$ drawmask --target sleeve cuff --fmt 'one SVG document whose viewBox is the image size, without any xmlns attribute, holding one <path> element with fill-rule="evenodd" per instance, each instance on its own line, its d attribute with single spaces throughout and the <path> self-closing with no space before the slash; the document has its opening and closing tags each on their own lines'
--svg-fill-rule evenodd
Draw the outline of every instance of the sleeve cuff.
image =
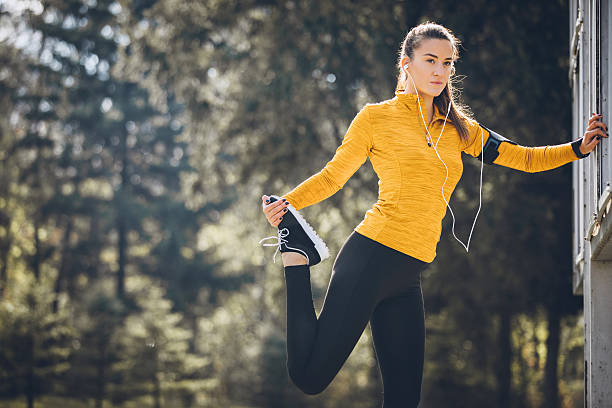
<svg viewBox="0 0 612 408">
<path fill-rule="evenodd" d="M 575 154 L 578 158 L 584 158 L 590 155 L 590 152 L 586 154 L 582 154 L 580 151 L 579 147 L 582 143 L 583 137 L 580 138 L 570 143 Z"/>
<path fill-rule="evenodd" d="M 284 198 L 297 210 L 299 210 L 303 208 L 303 207 L 300 206 L 301 202 L 298 200 L 292 195 L 293 191 L 292 191 L 280 196 L 282 200 L 283 197 Z"/>
</svg>

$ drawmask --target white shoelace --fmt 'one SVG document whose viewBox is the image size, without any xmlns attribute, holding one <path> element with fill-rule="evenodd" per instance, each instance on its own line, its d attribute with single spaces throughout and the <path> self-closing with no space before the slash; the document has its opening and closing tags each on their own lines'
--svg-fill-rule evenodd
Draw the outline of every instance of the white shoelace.
<svg viewBox="0 0 612 408">
<path fill-rule="evenodd" d="M 264 241 L 270 239 L 277 239 L 277 243 L 266 243 L 262 246 L 277 246 L 276 250 L 273 257 L 273 261 L 275 264 L 275 258 L 277 254 L 280 249 L 282 244 L 285 244 L 286 248 L 294 250 L 304 255 L 307 259 L 307 264 L 309 264 L 309 258 L 307 254 L 303 251 L 297 248 L 294 248 L 287 245 L 288 240 L 284 239 L 290 234 L 288 228 L 283 228 L 278 230 L 278 236 L 272 236 L 264 238 L 259 241 L 260 245 Z"/>
</svg>

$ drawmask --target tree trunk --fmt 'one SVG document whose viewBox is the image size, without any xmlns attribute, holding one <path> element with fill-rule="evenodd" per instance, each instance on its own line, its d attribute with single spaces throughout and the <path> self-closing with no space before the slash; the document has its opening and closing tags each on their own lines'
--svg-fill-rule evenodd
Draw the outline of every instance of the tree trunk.
<svg viewBox="0 0 612 408">
<path fill-rule="evenodd" d="M 496 369 L 496 373 L 498 388 L 498 402 L 496 406 L 499 408 L 509 408 L 511 405 L 509 400 L 510 396 L 511 378 L 511 361 L 512 357 L 511 340 L 511 317 L 510 313 L 506 311 L 502 311 L 499 316 L 498 349 L 499 347 L 499 361 Z"/>
<path fill-rule="evenodd" d="M 26 378 L 25 391 L 27 403 L 27 408 L 34 408 L 34 341 L 33 334 L 29 333 L 26 338 L 28 352 L 28 361 Z"/>
<path fill-rule="evenodd" d="M 560 317 L 558 309 L 553 306 L 548 308 L 548 335 L 546 343 L 547 347 L 544 384 L 544 408 L 559 408 L 558 383 L 558 359 L 560 340 Z"/>
<path fill-rule="evenodd" d="M 6 240 L 2 244 L 0 256 L 1 258 L 0 263 L 1 261 L 0 270 L 0 298 L 2 298 L 4 293 L 4 289 L 8 282 L 8 267 L 7 265 L 8 261 L 8 257 L 11 246 L 11 241 L 9 235 L 9 227 L 7 226 L 5 227 L 7 236 Z"/>
<path fill-rule="evenodd" d="M 70 248 L 69 241 L 73 223 L 69 215 L 66 224 L 65 231 L 62 244 L 62 251 L 60 264 L 54 290 L 56 295 L 55 299 L 53 301 L 52 307 L 53 313 L 57 313 L 58 307 L 58 297 L 62 289 L 62 285 L 66 278 L 66 269 L 69 262 L 68 258 L 70 257 Z"/>
<path fill-rule="evenodd" d="M 96 390 L 95 407 L 98 408 L 103 408 L 103 402 L 105 397 L 106 369 L 106 345 L 104 341 L 100 341 L 99 346 L 99 356 L 97 368 Z"/>
<path fill-rule="evenodd" d="M 520 341 L 517 350 L 517 358 L 519 362 L 519 388 L 518 392 L 517 401 L 519 401 L 519 406 L 523 407 L 527 407 L 528 382 L 528 374 L 530 370 L 527 362 L 523 356 L 523 350 L 529 341 L 527 332 L 519 328 L 520 332 Z M 523 340 L 526 339 L 527 341 Z"/>
<path fill-rule="evenodd" d="M 119 261 L 117 276 L 117 297 L 121 299 L 124 297 L 125 289 L 125 269 L 126 261 L 127 239 L 126 223 L 123 216 L 120 212 L 118 215 L 118 252 L 119 256 L 118 263 Z"/>
<path fill-rule="evenodd" d="M 10 228 L 11 222 L 11 215 L 8 210 L 10 207 L 9 202 L 10 198 L 9 191 L 8 180 L 3 177 L 2 187 L 0 193 L 0 197 L 4 198 L 5 202 L 4 207 L 5 210 L 0 210 L 0 225 L 4 230 L 4 237 L 0 241 L 0 299 L 3 298 L 4 290 L 8 282 L 8 266 L 7 266 L 11 244 L 11 232 Z"/>
<path fill-rule="evenodd" d="M 125 290 L 125 268 L 127 261 L 126 257 L 128 241 L 127 240 L 127 225 L 124 213 L 127 203 L 128 185 L 129 185 L 127 169 L 128 164 L 126 138 L 126 135 L 121 135 L 120 156 L 121 154 L 121 186 L 118 194 L 117 211 L 118 233 L 118 246 L 119 262 L 117 278 L 117 295 L 121 300 L 124 296 Z"/>
<path fill-rule="evenodd" d="M 93 260 L 88 265 L 86 272 L 87 277 L 95 280 L 99 274 L 98 270 L 99 266 L 98 265 L 100 257 L 101 248 L 103 248 L 104 244 L 101 238 L 99 217 L 92 215 L 89 222 L 89 236 L 88 241 L 93 245 L 89 251 Z M 75 281 L 77 273 L 82 271 L 70 271 L 67 278 L 67 289 L 72 299 L 76 293 L 76 286 Z"/>
<path fill-rule="evenodd" d="M 40 275 L 40 266 L 41 248 L 41 244 L 39 236 L 39 224 L 38 215 L 34 215 L 34 231 L 35 251 L 32 264 L 33 271 L 36 281 L 39 281 Z"/>
<path fill-rule="evenodd" d="M 199 337 L 199 332 L 198 317 L 191 307 L 188 312 L 184 315 L 186 320 L 189 324 L 191 328 L 191 335 L 188 342 L 188 352 L 190 353 L 197 354 L 196 342 Z"/>
<path fill-rule="evenodd" d="M 161 386 L 159 378 L 159 374 L 158 357 L 157 350 L 154 349 L 153 356 L 155 363 L 155 369 L 153 375 L 153 392 L 154 408 L 161 408 Z"/>
</svg>

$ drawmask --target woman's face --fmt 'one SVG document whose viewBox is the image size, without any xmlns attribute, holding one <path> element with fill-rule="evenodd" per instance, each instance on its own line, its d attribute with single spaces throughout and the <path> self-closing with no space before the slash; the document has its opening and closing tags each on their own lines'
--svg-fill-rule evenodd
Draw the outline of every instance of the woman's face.
<svg viewBox="0 0 612 408">
<path fill-rule="evenodd" d="M 454 62 L 453 59 L 453 50 L 450 41 L 441 39 L 427 39 L 422 41 L 420 47 L 416 48 L 412 60 L 406 57 L 402 58 L 402 69 L 406 70 L 410 75 L 407 75 L 406 92 L 411 93 L 415 93 L 413 83 L 409 76 L 411 75 L 418 90 L 419 94 L 423 94 L 434 97 L 439 95 L 444 89 L 449 80 Z"/>
</svg>

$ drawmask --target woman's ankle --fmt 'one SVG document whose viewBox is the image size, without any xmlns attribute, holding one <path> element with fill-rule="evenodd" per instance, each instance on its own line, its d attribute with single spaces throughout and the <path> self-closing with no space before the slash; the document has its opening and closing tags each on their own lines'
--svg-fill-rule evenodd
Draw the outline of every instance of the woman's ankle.
<svg viewBox="0 0 612 408">
<path fill-rule="evenodd" d="M 307 265 L 307 258 L 303 255 L 299 253 L 295 252 L 285 252 L 281 254 L 283 263 L 284 266 Z"/>
</svg>

